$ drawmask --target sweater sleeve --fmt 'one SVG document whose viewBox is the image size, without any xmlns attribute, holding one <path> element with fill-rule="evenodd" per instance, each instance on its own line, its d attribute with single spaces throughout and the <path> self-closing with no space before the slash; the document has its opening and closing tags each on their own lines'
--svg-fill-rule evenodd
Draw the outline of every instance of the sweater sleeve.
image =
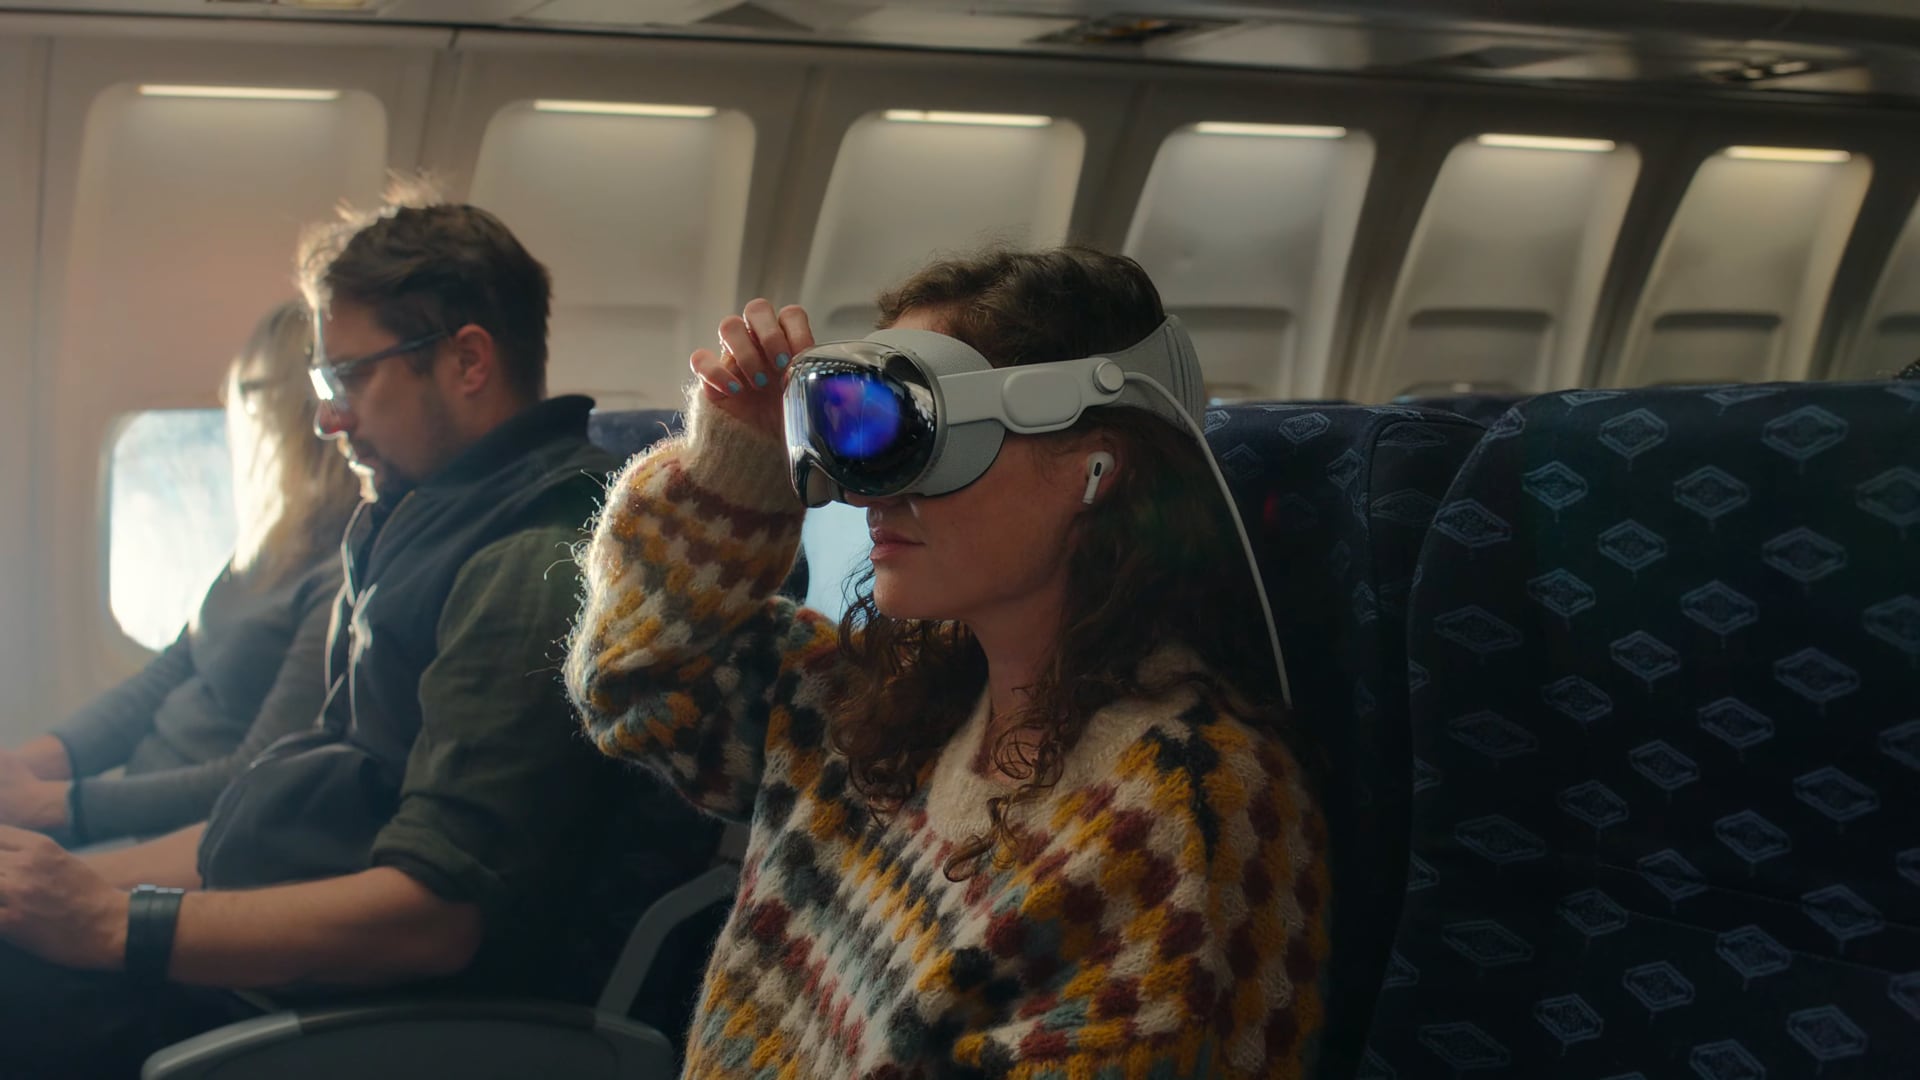
<svg viewBox="0 0 1920 1080">
<path fill-rule="evenodd" d="M 92 776 L 125 764 L 139 741 L 153 731 L 155 712 L 168 694 L 195 674 L 188 633 L 184 628 L 178 638 L 140 671 L 86 705 L 52 733 L 67 749 L 74 777 Z"/>
<path fill-rule="evenodd" d="M 790 753 L 819 745 L 824 721 L 818 711 L 836 659 L 836 630 L 824 617 L 775 595 L 798 550 L 804 508 L 789 486 L 783 446 L 708 406 L 696 392 L 685 434 L 634 460 L 615 481 L 581 562 L 586 595 L 570 646 L 565 678 L 585 729 L 601 752 L 660 770 L 696 804 L 722 817 L 743 821 L 750 813 L 771 754 L 791 768 Z"/>
<path fill-rule="evenodd" d="M 326 697 L 324 666 L 341 575 L 335 561 L 303 580 L 293 594 L 295 633 L 259 709 L 240 743 L 226 755 L 190 766 L 130 776 L 102 777 L 78 780 L 72 797 L 79 806 L 75 819 L 85 825 L 87 842 L 128 835 L 164 833 L 205 820 L 226 784 L 270 744 L 284 736 L 313 726 Z"/>
<path fill-rule="evenodd" d="M 1189 740 L 1154 733 L 1121 754 L 1115 783 L 1071 801 L 1053 821 L 1047 849 L 1021 873 L 1031 876 L 1017 910 L 999 914 L 987 935 L 987 955 L 953 957 L 955 978 L 964 966 L 988 975 L 1006 975 L 1010 963 L 1025 977 L 1005 981 L 1020 988 L 1000 1023 L 963 1035 L 953 1047 L 957 1064 L 1016 1079 L 1063 1076 L 1300 1077 L 1309 1075 L 1323 1013 L 1320 983 L 1329 948 L 1323 900 L 1328 895 L 1324 828 L 1283 745 L 1234 722 L 1218 721 L 1194 729 Z"/>
</svg>

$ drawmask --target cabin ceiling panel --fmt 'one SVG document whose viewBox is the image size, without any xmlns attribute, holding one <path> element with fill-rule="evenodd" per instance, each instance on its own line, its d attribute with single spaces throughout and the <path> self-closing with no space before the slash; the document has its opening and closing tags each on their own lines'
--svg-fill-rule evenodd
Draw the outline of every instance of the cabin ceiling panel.
<svg viewBox="0 0 1920 1080">
<path fill-rule="evenodd" d="M 1652 86 L 1747 96 L 1920 96 L 1920 7 L 1911 0 L 1558 0 L 1370 0 L 1359 6 L 1325 0 L 1283 0 L 1273 3 L 1162 3 L 1165 19 L 1150 18 L 1154 6 L 1089 5 L 1082 0 L 1012 0 L 983 12 L 964 0 L 235 0 L 0 0 L 0 12 L 83 13 L 289 21 L 331 26 L 395 24 L 730 40 L 983 51 L 1211 66 L 1237 66 L 1583 87 Z"/>
</svg>

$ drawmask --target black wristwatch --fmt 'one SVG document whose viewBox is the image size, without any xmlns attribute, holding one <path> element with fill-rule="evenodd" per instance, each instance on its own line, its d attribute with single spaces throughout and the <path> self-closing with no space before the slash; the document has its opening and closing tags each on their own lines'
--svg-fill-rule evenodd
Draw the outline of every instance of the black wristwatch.
<svg viewBox="0 0 1920 1080">
<path fill-rule="evenodd" d="M 124 962 L 126 974 L 137 981 L 157 983 L 166 981 L 184 889 L 141 884 L 131 891 Z"/>
</svg>

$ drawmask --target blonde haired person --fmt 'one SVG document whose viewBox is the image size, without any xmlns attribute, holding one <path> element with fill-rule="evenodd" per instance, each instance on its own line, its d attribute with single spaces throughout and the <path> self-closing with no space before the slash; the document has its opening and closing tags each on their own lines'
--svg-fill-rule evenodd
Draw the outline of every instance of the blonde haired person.
<svg viewBox="0 0 1920 1080">
<path fill-rule="evenodd" d="M 167 832 L 205 819 L 227 782 L 275 739 L 313 724 L 325 697 L 324 664 L 331 610 L 340 581 L 339 539 L 358 497 L 358 485 L 341 455 L 312 434 L 314 405 L 306 373 L 312 332 L 305 304 L 288 301 L 264 316 L 229 367 L 223 387 L 239 523 L 236 550 L 175 642 L 135 675 L 85 706 L 50 734 L 0 756 L 0 824 L 55 832 L 71 845 Z M 101 775 L 124 765 L 124 776 Z"/>
</svg>

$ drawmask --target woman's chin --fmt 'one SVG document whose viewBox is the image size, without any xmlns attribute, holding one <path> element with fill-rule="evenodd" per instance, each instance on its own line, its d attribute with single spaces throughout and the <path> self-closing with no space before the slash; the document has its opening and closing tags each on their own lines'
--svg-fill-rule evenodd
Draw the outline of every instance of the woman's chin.
<svg viewBox="0 0 1920 1080">
<path fill-rule="evenodd" d="M 919 590 L 908 587 L 907 583 L 896 580 L 887 580 L 892 576 L 883 571 L 876 575 L 873 597 L 876 608 L 883 616 L 898 620 L 937 620 L 948 617 Z"/>
</svg>

